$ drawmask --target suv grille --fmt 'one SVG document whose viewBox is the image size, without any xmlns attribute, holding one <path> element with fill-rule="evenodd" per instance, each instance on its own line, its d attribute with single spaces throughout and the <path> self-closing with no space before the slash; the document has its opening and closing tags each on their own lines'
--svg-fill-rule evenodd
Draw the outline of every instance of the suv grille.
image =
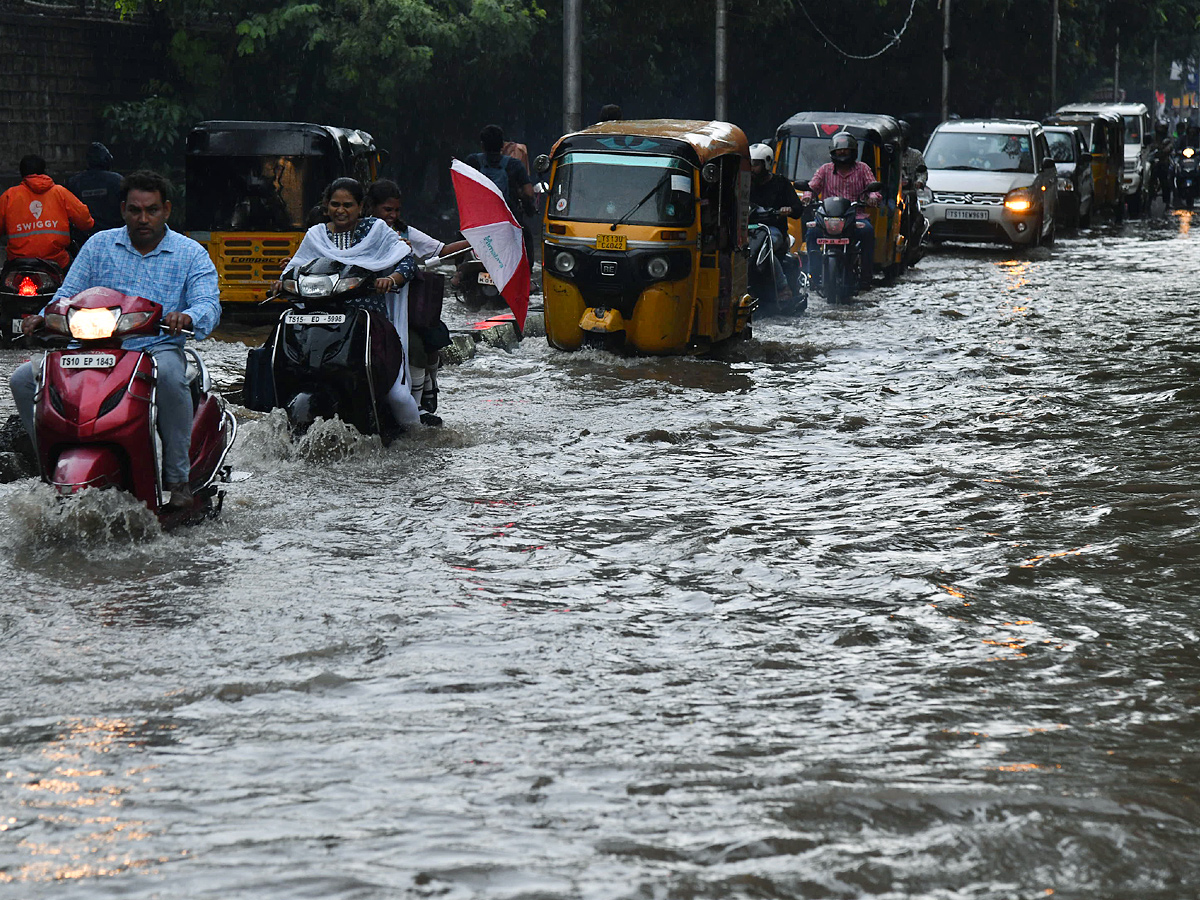
<svg viewBox="0 0 1200 900">
<path fill-rule="evenodd" d="M 933 192 L 933 202 L 942 204 L 963 205 L 1003 206 L 1004 195 L 996 193 L 950 192 Z"/>
</svg>

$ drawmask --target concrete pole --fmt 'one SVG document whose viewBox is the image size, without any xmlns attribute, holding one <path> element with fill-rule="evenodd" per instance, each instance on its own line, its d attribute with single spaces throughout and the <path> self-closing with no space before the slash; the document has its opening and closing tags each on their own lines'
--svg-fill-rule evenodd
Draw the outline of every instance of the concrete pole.
<svg viewBox="0 0 1200 900">
<path fill-rule="evenodd" d="M 1113 97 L 1113 102 L 1120 102 L 1119 86 L 1120 62 L 1119 27 L 1115 30 L 1117 39 L 1115 47 L 1114 62 L 1114 74 Z"/>
<path fill-rule="evenodd" d="M 564 44 L 563 125 L 564 132 L 578 131 L 581 126 L 581 34 L 582 0 L 564 0 L 563 15 L 563 40 Z"/>
<path fill-rule="evenodd" d="M 1050 105 L 1049 112 L 1054 112 L 1057 108 L 1057 51 L 1059 40 L 1060 25 L 1059 14 L 1059 0 L 1053 0 L 1052 7 L 1052 38 L 1050 84 Z"/>
<path fill-rule="evenodd" d="M 727 0 L 716 0 L 715 63 L 715 119 L 722 121 L 726 121 L 728 117 L 727 110 L 727 33 L 726 24 Z"/>
<path fill-rule="evenodd" d="M 943 8 L 942 75 L 941 115 L 942 121 L 948 121 L 949 61 L 947 54 L 950 48 L 950 34 L 951 0 L 941 0 Z"/>
</svg>

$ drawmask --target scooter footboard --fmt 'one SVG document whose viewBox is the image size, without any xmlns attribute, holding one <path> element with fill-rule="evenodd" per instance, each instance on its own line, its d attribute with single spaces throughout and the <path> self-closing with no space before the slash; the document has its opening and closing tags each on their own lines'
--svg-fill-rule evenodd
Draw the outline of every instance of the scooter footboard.
<svg viewBox="0 0 1200 900">
<path fill-rule="evenodd" d="M 105 445 L 87 445 L 66 448 L 58 457 L 50 481 L 59 494 L 74 494 L 86 488 L 120 486 L 122 482 L 122 467 L 119 455 L 113 448 Z"/>
</svg>

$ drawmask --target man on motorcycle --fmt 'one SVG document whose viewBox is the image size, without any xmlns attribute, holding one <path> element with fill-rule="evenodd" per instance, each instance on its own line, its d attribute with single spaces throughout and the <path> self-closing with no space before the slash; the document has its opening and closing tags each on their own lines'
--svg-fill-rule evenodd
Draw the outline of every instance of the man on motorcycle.
<svg viewBox="0 0 1200 900">
<path fill-rule="evenodd" d="M 96 233 L 84 246 L 51 302 L 72 297 L 88 288 L 101 286 L 160 302 L 164 311 L 162 325 L 169 335 L 125 340 L 123 348 L 147 350 L 154 356 L 157 372 L 158 429 L 163 443 L 163 482 L 170 492 L 169 509 L 190 509 L 193 497 L 189 485 L 189 449 L 194 410 L 185 370 L 183 331 L 192 331 L 197 340 L 205 338 L 219 322 L 221 313 L 216 269 L 207 251 L 198 243 L 166 226 L 171 209 L 169 181 L 152 171 L 139 171 L 124 177 L 120 191 L 121 212 L 126 227 Z M 11 376 L 11 390 L 25 430 L 34 438 L 34 406 L 38 378 L 32 362 L 25 362 Z M 31 334 L 43 326 L 42 314 L 24 318 L 22 332 Z"/>
<path fill-rule="evenodd" d="M 804 206 L 788 178 L 772 173 L 773 151 L 767 144 L 757 143 L 750 146 L 751 168 L 751 185 L 749 197 L 750 206 L 765 209 L 777 210 L 778 214 L 770 222 L 764 217 L 757 219 L 769 228 L 777 263 L 782 269 L 793 295 L 799 296 L 798 273 L 792 271 L 791 267 L 781 265 L 781 261 L 786 260 L 790 244 L 786 231 L 786 218 L 799 218 Z"/>
<path fill-rule="evenodd" d="M 840 197 L 853 201 L 861 199 L 867 185 L 877 180 L 870 166 L 858 160 L 858 143 L 856 138 L 847 132 L 839 132 L 832 137 L 830 143 L 830 162 L 820 166 L 809 182 L 810 192 L 805 192 L 804 199 Z M 869 289 L 873 275 L 874 255 L 874 232 L 867 209 L 861 207 L 858 211 L 854 237 L 860 252 L 862 282 L 864 289 Z M 814 280 L 819 280 L 821 275 L 820 251 L 816 242 L 820 234 L 815 220 L 806 233 L 810 273 Z M 883 195 L 874 192 L 867 195 L 865 202 L 870 206 L 880 206 Z"/>
<path fill-rule="evenodd" d="M 49 260 L 64 270 L 70 263 L 69 247 L 71 243 L 70 226 L 86 232 L 93 227 L 94 221 L 86 206 L 72 193 L 45 174 L 45 160 L 32 154 L 22 158 L 18 166 L 23 181 L 0 195 L 0 224 L 7 241 L 7 259 L 30 258 Z"/>
</svg>

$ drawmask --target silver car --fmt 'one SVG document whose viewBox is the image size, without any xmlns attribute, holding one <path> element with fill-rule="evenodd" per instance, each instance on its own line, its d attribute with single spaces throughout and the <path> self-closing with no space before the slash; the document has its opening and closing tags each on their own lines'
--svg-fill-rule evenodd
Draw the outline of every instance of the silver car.
<svg viewBox="0 0 1200 900">
<path fill-rule="evenodd" d="M 946 240 L 1004 242 L 1016 245 L 1033 245 L 1054 240 L 1057 210 L 1057 171 L 1041 125 L 1033 120 L 948 120 L 935 128 L 924 151 L 929 174 L 924 212 L 930 223 L 929 237 L 935 241 Z"/>
</svg>

